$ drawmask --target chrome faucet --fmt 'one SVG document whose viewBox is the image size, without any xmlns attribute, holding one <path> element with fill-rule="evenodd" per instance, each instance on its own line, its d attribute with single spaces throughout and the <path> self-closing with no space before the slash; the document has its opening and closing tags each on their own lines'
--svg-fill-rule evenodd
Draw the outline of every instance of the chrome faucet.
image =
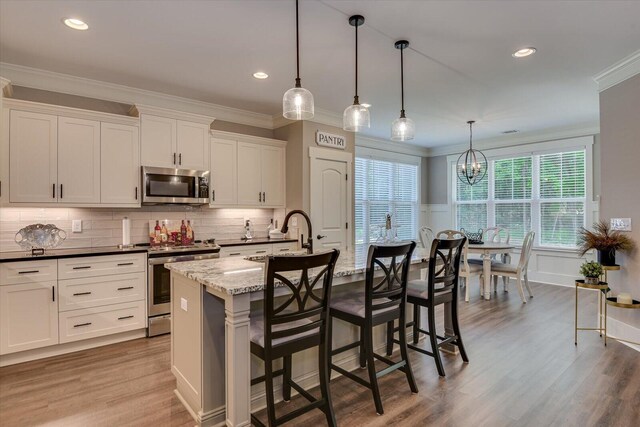
<svg viewBox="0 0 640 427">
<path fill-rule="evenodd" d="M 281 231 L 283 233 L 287 233 L 288 229 L 288 223 L 291 216 L 295 214 L 299 214 L 304 217 L 307 223 L 308 231 L 308 236 L 307 243 L 304 243 L 304 237 L 305 236 L 301 235 L 301 247 L 307 249 L 308 254 L 313 254 L 313 237 L 312 226 L 310 218 L 307 213 L 302 210 L 291 210 L 285 217 Z"/>
</svg>

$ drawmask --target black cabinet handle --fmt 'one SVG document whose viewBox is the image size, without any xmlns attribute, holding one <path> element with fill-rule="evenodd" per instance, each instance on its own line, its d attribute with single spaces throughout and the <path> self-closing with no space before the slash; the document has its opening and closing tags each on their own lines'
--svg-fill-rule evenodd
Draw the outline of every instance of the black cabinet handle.
<svg viewBox="0 0 640 427">
<path fill-rule="evenodd" d="M 132 265 L 135 263 L 133 262 L 128 262 L 126 263 L 118 263 L 117 266 L 125 266 Z"/>
<path fill-rule="evenodd" d="M 54 200 L 56 196 L 55 195 L 55 189 L 56 185 L 54 182 L 52 185 L 52 198 L 54 198 Z"/>
<path fill-rule="evenodd" d="M 55 286 L 56 285 L 52 286 L 52 301 L 55 302 Z"/>
<path fill-rule="evenodd" d="M 78 293 L 74 293 L 73 296 L 89 295 L 93 292 L 80 292 Z"/>
<path fill-rule="evenodd" d="M 138 188 L 136 185 L 135 190 L 135 200 L 138 200 Z"/>
<path fill-rule="evenodd" d="M 259 202 L 262 202 L 262 192 L 259 192 Z"/>
<path fill-rule="evenodd" d="M 326 236 L 327 235 L 322 235 L 318 234 L 316 238 L 319 240 L 325 238 Z"/>
<path fill-rule="evenodd" d="M 212 190 L 212 201 L 215 201 L 215 190 Z"/>
<path fill-rule="evenodd" d="M 132 315 L 127 316 L 119 317 L 118 320 L 122 320 L 131 318 L 135 317 Z"/>
<path fill-rule="evenodd" d="M 256 254 L 266 253 L 268 251 L 264 250 L 260 250 L 262 251 L 256 251 Z"/>
<path fill-rule="evenodd" d="M 21 271 L 17 273 L 19 274 L 30 274 L 37 273 L 40 271 L 38 270 L 30 270 L 26 271 Z"/>
<path fill-rule="evenodd" d="M 229 256 L 234 256 L 241 255 L 241 253 L 230 253 Z"/>
<path fill-rule="evenodd" d="M 179 159 L 179 160 L 178 164 L 181 165 L 182 154 L 180 153 L 178 157 Z"/>
<path fill-rule="evenodd" d="M 73 267 L 73 270 L 76 270 L 89 269 L 92 267 L 90 266 L 79 266 L 77 267 Z"/>
<path fill-rule="evenodd" d="M 127 287 L 123 287 L 117 288 L 118 291 L 123 290 L 135 289 L 134 288 L 133 286 L 129 286 Z"/>
<path fill-rule="evenodd" d="M 173 164 L 176 165 L 176 154 L 174 151 L 173 156 Z"/>
<path fill-rule="evenodd" d="M 288 251 L 291 249 L 289 248 L 280 248 L 279 251 L 282 252 Z"/>
<path fill-rule="evenodd" d="M 263 197 L 263 202 L 267 203 L 266 202 L 266 193 L 264 192 L 262 193 Z"/>
<path fill-rule="evenodd" d="M 86 326 L 88 326 L 92 324 L 91 322 L 85 322 L 87 323 L 83 323 L 74 325 L 74 328 Z"/>
<path fill-rule="evenodd" d="M 60 199 L 64 198 L 63 197 L 63 184 L 60 184 Z"/>
</svg>

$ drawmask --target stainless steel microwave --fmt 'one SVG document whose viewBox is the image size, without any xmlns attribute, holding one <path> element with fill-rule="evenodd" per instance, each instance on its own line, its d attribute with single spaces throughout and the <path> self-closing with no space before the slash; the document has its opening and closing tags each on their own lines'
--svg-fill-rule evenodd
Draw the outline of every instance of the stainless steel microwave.
<svg viewBox="0 0 640 427">
<path fill-rule="evenodd" d="M 173 204 L 202 205 L 209 203 L 209 180 L 210 172 L 194 170 L 151 167 L 142 167 L 142 184 L 143 192 L 142 205 Z"/>
</svg>

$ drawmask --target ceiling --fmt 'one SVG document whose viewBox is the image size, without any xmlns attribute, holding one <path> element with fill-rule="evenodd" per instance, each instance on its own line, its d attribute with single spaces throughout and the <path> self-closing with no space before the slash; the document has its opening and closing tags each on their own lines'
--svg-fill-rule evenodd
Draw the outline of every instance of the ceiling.
<svg viewBox="0 0 640 427">
<path fill-rule="evenodd" d="M 557 127 L 591 125 L 598 121 L 598 94 L 593 75 L 640 49 L 640 1 L 330 1 L 300 0 L 301 83 L 314 94 L 316 108 L 340 114 L 354 99 L 354 30 L 348 23 L 348 15 L 364 14 L 366 21 L 359 31 L 359 100 L 371 104 L 371 128 L 363 134 L 389 139 L 391 121 L 400 114 L 400 55 L 393 45 L 396 39 L 406 38 L 411 44 L 405 55 L 405 104 L 407 115 L 416 122 L 416 144 L 431 147 L 463 142 L 468 136 L 467 120 L 475 119 L 474 135 L 479 139 L 493 138 L 512 128 L 524 133 Z M 282 94 L 295 83 L 295 8 L 293 0 L 173 1 L 59 1 L 1 0 L 0 5 L 0 61 L 140 88 L 267 114 L 280 115 Z M 62 17 L 80 17 L 90 25 L 89 31 L 72 31 L 61 23 Z M 516 60 L 511 55 L 516 49 L 534 45 L 539 51 L 531 57 Z M 266 71 L 270 77 L 264 81 L 252 78 L 254 71 Z"/>
</svg>

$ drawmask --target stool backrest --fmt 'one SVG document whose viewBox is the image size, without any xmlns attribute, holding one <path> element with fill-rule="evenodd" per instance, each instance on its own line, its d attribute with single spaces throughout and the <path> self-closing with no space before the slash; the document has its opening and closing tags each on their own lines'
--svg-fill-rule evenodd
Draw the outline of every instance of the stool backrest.
<svg viewBox="0 0 640 427">
<path fill-rule="evenodd" d="M 340 251 L 335 249 L 328 252 L 316 254 L 295 256 L 271 256 L 267 258 L 265 269 L 264 311 L 265 331 L 265 349 L 271 347 L 274 340 L 285 338 L 295 335 L 319 329 L 319 334 L 306 335 L 299 338 L 310 346 L 317 345 L 324 338 L 334 270 Z M 275 300 L 275 290 L 277 284 L 283 284 L 290 292 L 284 295 L 285 301 Z M 312 322 L 290 327 L 277 326 L 289 324 L 302 320 L 308 320 Z"/>
<path fill-rule="evenodd" d="M 373 311 L 389 308 L 401 308 L 400 312 L 404 313 L 404 307 L 406 299 L 406 290 L 411 259 L 416 243 L 412 241 L 405 244 L 385 246 L 370 245 L 368 252 L 365 291 L 365 314 L 368 318 Z M 383 277 L 374 277 L 377 269 L 383 272 Z M 391 260 L 388 268 L 382 260 L 386 258 Z"/>
<path fill-rule="evenodd" d="M 465 236 L 459 238 L 443 239 L 434 239 L 430 250 L 428 274 L 427 278 L 428 284 L 428 300 L 434 301 L 433 297 L 437 293 L 451 291 L 454 298 L 457 296 L 460 262 L 467 240 Z"/>
<path fill-rule="evenodd" d="M 456 230 L 444 230 L 437 233 L 437 239 L 441 239 L 450 240 L 454 239 L 466 238 L 463 245 L 462 256 L 463 271 L 469 275 L 470 267 L 468 261 L 468 241 L 464 233 L 460 231 Z"/>
</svg>

